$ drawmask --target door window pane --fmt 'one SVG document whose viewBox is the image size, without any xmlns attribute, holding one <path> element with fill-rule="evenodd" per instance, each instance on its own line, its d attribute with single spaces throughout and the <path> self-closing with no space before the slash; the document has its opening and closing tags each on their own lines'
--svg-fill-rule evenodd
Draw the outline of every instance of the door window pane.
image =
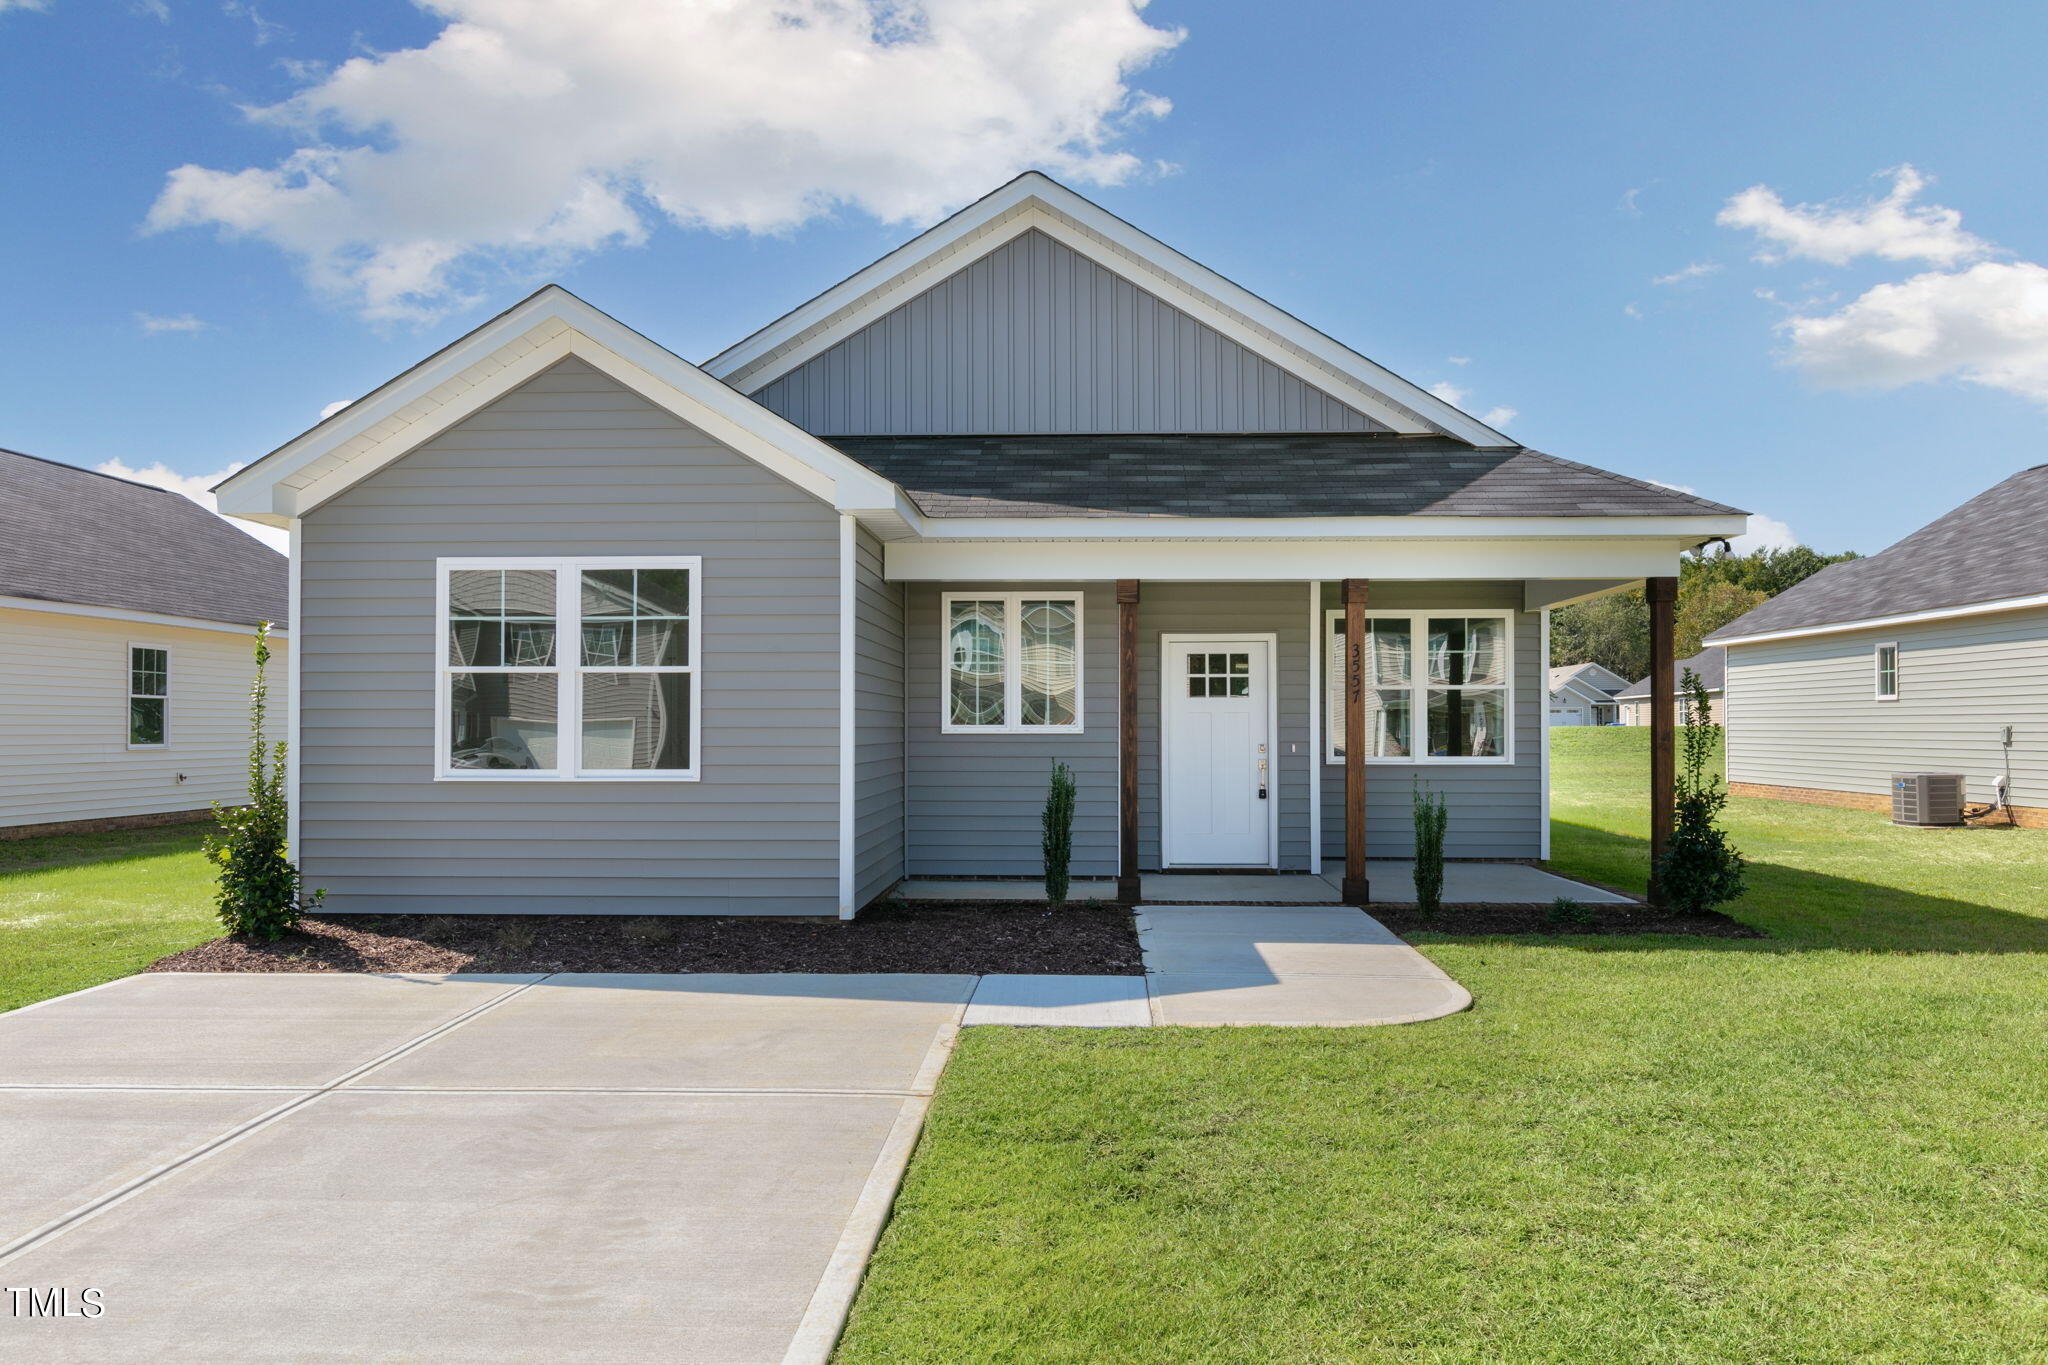
<svg viewBox="0 0 2048 1365">
<path fill-rule="evenodd" d="M 1021 720 L 1024 725 L 1073 725 L 1077 715 L 1078 657 L 1077 653 L 1076 604 L 1070 600 L 1024 599 L 1020 608 L 1020 690 Z"/>
<path fill-rule="evenodd" d="M 582 677 L 582 767 L 588 771 L 641 771 L 686 770 L 691 766 L 690 700 L 691 675 L 686 673 L 621 673 L 585 672 Z"/>
<path fill-rule="evenodd" d="M 556 766 L 559 686 L 556 674 L 455 672 L 450 675 L 450 741 L 449 766 L 454 769 L 551 770 Z"/>
<path fill-rule="evenodd" d="M 949 720 L 954 725 L 1004 725 L 1004 673 L 1006 662 L 1005 601 L 999 600 L 953 601 L 949 626 Z"/>
</svg>

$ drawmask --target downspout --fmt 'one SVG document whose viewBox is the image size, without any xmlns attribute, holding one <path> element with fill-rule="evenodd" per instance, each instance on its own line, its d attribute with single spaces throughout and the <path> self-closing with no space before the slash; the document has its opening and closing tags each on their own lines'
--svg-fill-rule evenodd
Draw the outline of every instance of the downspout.
<svg viewBox="0 0 2048 1365">
<path fill-rule="evenodd" d="M 839 513 L 839 728 L 838 915 L 841 920 L 853 920 L 858 908 L 855 902 L 855 654 L 855 553 L 858 523 L 852 512 Z"/>
<path fill-rule="evenodd" d="M 302 700 L 301 665 L 305 636 L 302 621 L 302 550 L 301 521 L 296 517 L 291 520 L 288 532 L 288 629 L 286 647 L 287 743 L 286 794 L 288 812 L 287 831 L 287 856 L 303 870 L 301 839 Z"/>
</svg>

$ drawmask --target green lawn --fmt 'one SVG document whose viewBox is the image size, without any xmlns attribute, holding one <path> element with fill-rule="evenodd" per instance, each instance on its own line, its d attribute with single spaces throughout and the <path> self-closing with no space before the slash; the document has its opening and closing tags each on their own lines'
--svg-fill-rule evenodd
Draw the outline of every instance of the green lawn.
<svg viewBox="0 0 2048 1365">
<path fill-rule="evenodd" d="M 0 1011 L 131 974 L 162 956 L 218 936 L 219 927 L 212 914 L 212 869 L 199 850 L 205 824 L 0 843 Z"/>
<path fill-rule="evenodd" d="M 1589 938 L 1431 939 L 1422 946 L 1476 994 L 1473 1012 L 1424 1025 L 1363 1030 L 971 1030 L 961 1043 L 841 1348 L 841 1361 L 2006 1362 L 2048 1360 L 2048 831 L 1902 831 L 1873 815 L 1746 800 L 1731 806 L 1731 828 L 1756 865 L 1739 914 L 1773 939 Z M 1557 736 L 1555 866 L 1617 884 L 1643 883 L 1643 735 L 1606 729 Z"/>
</svg>

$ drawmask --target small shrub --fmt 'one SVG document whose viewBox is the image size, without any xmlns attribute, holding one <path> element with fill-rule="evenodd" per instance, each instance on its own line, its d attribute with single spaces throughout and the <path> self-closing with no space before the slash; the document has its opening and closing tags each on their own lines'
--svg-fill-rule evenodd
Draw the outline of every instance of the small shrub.
<svg viewBox="0 0 2048 1365">
<path fill-rule="evenodd" d="M 677 936 L 677 926 L 667 917 L 644 917 L 627 920 L 621 926 L 621 932 L 628 938 L 646 946 L 660 946 L 674 941 Z"/>
<path fill-rule="evenodd" d="M 1743 894 L 1743 859 L 1716 822 L 1728 799 L 1719 776 L 1708 773 L 1718 732 L 1712 721 L 1711 706 L 1704 683 L 1688 668 L 1680 684 L 1690 703 L 1675 794 L 1674 830 L 1653 873 L 1657 897 L 1666 906 L 1692 913 L 1704 913 Z"/>
<path fill-rule="evenodd" d="M 212 806 L 218 829 L 203 840 L 205 855 L 219 868 L 215 896 L 218 918 L 229 933 L 273 943 L 297 925 L 307 904 L 299 872 L 287 846 L 289 815 L 286 789 L 287 743 L 266 743 L 268 637 L 270 626 L 266 621 L 256 632 L 254 654 L 256 670 L 250 693 L 251 710 L 248 802 L 239 807 Z M 309 899 L 315 907 L 326 893 L 316 890 Z"/>
<path fill-rule="evenodd" d="M 533 949 L 537 936 L 533 926 L 522 919 L 514 919 L 501 925 L 494 936 L 495 947 L 502 951 L 512 953 L 523 953 Z"/>
<path fill-rule="evenodd" d="M 1448 818 L 1446 798 L 1441 794 L 1431 792 L 1417 783 L 1412 786 L 1415 855 L 1414 876 L 1418 913 L 1426 916 L 1435 914 L 1441 909 L 1444 880 L 1444 849 Z"/>
<path fill-rule="evenodd" d="M 1042 816 L 1042 849 L 1047 900 L 1052 907 L 1064 906 L 1069 892 L 1072 843 L 1072 828 L 1078 790 L 1071 768 L 1063 762 L 1055 760 L 1052 765 L 1049 790 Z"/>
<path fill-rule="evenodd" d="M 1596 919 L 1596 911 L 1568 896 L 1558 896 L 1553 901 L 1546 914 L 1546 920 L 1550 925 L 1558 927 L 1583 927 L 1592 925 Z"/>
</svg>

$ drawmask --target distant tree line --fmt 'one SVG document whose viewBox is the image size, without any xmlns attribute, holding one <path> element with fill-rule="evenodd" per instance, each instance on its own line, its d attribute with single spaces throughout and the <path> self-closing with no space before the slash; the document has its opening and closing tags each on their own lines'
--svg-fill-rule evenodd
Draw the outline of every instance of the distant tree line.
<svg viewBox="0 0 2048 1365">
<path fill-rule="evenodd" d="M 1676 658 L 1683 659 L 1700 652 L 1704 637 L 1831 564 L 1860 557 L 1853 551 L 1827 555 L 1801 545 L 1736 555 L 1723 552 L 1683 557 L 1674 622 Z M 1640 588 L 1554 610 L 1551 625 L 1551 664 L 1556 665 L 1594 661 L 1633 681 L 1648 675 L 1650 651 L 1648 610 Z"/>
</svg>

